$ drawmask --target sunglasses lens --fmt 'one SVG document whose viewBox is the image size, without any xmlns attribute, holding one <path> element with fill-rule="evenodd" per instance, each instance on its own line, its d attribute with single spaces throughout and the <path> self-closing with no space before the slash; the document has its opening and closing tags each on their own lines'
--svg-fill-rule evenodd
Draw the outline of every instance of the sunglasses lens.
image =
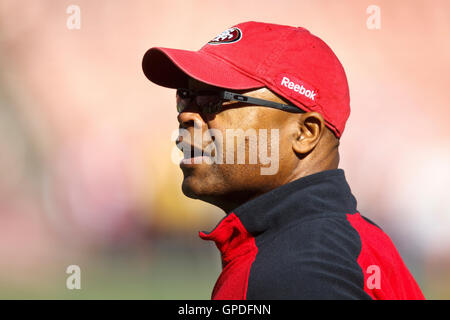
<svg viewBox="0 0 450 320">
<path fill-rule="evenodd" d="M 191 101 L 192 100 L 190 92 L 186 89 L 177 89 L 176 96 L 176 101 L 177 111 L 180 113 L 184 111 Z"/>
<path fill-rule="evenodd" d="M 213 91 L 203 91 L 193 92 L 187 89 L 177 89 L 176 96 L 177 111 L 180 113 L 184 111 L 191 103 L 192 105 L 192 101 L 195 97 L 195 102 L 202 114 L 214 114 L 219 112 L 221 108 L 222 101 L 218 93 Z"/>
<path fill-rule="evenodd" d="M 176 106 L 177 108 L 178 113 L 179 113 L 183 112 L 186 107 L 186 105 L 185 100 L 181 99 L 177 96 Z"/>
<path fill-rule="evenodd" d="M 200 95 L 196 97 L 196 101 L 197 105 L 201 108 L 201 112 L 204 114 L 214 114 L 219 112 L 220 111 L 222 102 L 220 98 L 217 94 L 212 94 L 211 93 L 204 95 Z"/>
</svg>

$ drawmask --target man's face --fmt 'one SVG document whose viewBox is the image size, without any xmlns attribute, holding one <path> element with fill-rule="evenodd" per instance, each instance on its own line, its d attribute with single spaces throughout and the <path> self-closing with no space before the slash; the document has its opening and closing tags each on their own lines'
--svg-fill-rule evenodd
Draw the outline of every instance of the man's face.
<svg viewBox="0 0 450 320">
<path fill-rule="evenodd" d="M 194 146 L 206 153 L 208 158 L 196 158 L 197 164 L 189 152 L 184 152 L 185 158 L 180 165 L 184 175 L 182 187 L 183 193 L 189 197 L 204 200 L 220 207 L 226 211 L 256 196 L 281 185 L 289 180 L 289 175 L 297 165 L 297 158 L 292 149 L 292 141 L 298 132 L 296 121 L 299 115 L 271 108 L 246 104 L 238 102 L 224 102 L 222 111 L 216 114 L 202 114 L 195 102 L 178 115 L 178 119 L 181 129 L 188 133 L 191 139 L 187 139 L 186 135 L 178 139 L 183 142 L 183 148 Z M 285 104 L 282 100 L 267 89 L 263 88 L 242 93 L 246 95 Z M 212 90 L 217 89 L 206 84 L 191 80 L 188 89 L 197 90 Z"/>
</svg>

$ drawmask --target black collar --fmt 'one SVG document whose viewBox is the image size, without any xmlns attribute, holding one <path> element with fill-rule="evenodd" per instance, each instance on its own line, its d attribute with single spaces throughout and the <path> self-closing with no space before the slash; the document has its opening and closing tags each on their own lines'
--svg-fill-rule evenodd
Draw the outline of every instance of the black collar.
<svg viewBox="0 0 450 320">
<path fill-rule="evenodd" d="M 306 176 L 279 187 L 253 199 L 236 208 L 233 212 L 241 221 L 247 231 L 255 236 L 268 230 L 275 231 L 294 220 L 321 213 L 353 213 L 357 211 L 356 207 L 357 203 L 346 180 L 344 170 L 342 169 L 333 169 L 320 172 Z"/>
<path fill-rule="evenodd" d="M 352 194 L 342 169 L 324 171 L 306 176 L 277 188 L 253 199 L 240 206 L 221 220 L 214 230 L 210 232 L 200 232 L 200 237 L 205 240 L 213 240 L 221 253 L 224 266 L 238 256 L 251 249 L 249 242 L 256 241 L 261 244 L 277 234 L 288 225 L 306 217 L 313 217 L 319 214 L 344 214 L 356 212 L 356 199 Z"/>
</svg>

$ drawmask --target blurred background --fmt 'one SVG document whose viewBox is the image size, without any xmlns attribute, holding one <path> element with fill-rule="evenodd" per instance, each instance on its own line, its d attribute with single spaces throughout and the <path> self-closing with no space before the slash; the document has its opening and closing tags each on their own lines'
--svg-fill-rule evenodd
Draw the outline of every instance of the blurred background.
<svg viewBox="0 0 450 320">
<path fill-rule="evenodd" d="M 349 80 L 352 112 L 341 140 L 341 163 L 362 214 L 373 220 L 389 234 L 428 299 L 450 299 L 450 206 L 444 202 L 449 199 L 450 167 L 450 87 L 450 3 L 445 0 L 309 1 L 291 0 L 238 1 L 70 0 L 0 0 L 0 298 L 74 299 L 83 298 L 209 299 L 212 288 L 221 268 L 219 253 L 213 244 L 199 239 L 198 230 L 211 230 L 224 214 L 212 206 L 184 197 L 181 192 L 182 172 L 171 160 L 172 149 L 171 132 L 177 128 L 174 92 L 150 83 L 141 72 L 141 59 L 148 47 L 159 46 L 197 50 L 219 33 L 237 23 L 251 20 L 305 27 L 328 43 L 342 62 Z M 66 268 L 73 264 L 81 267 L 81 290 L 68 290 Z M 380 29 L 368 29 L 367 21 L 372 14 L 366 11 L 371 4 L 380 7 Z M 73 5 L 80 9 L 80 28 L 69 28 L 73 24 Z"/>
</svg>

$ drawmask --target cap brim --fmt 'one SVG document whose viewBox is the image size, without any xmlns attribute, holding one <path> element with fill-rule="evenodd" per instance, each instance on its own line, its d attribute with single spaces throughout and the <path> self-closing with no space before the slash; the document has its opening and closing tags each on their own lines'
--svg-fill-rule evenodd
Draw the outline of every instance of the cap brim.
<svg viewBox="0 0 450 320">
<path fill-rule="evenodd" d="M 187 87 L 189 77 L 213 86 L 238 90 L 245 89 L 259 88 L 265 85 L 237 70 L 232 65 L 213 56 L 200 51 L 192 51 L 155 47 L 148 50 L 144 56 L 142 66 L 144 73 L 149 80 L 159 85 L 170 88 L 180 88 Z"/>
</svg>

